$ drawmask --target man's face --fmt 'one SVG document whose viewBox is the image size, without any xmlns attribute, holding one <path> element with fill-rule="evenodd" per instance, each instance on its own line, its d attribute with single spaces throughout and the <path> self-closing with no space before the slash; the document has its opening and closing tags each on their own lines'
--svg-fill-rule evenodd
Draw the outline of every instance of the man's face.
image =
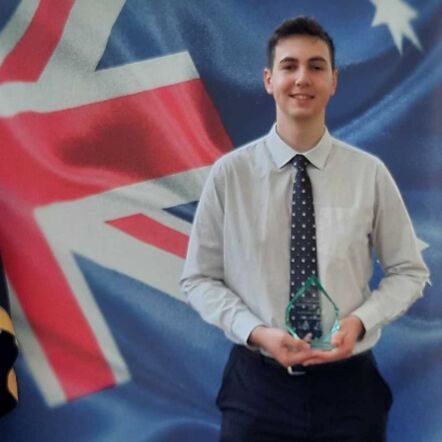
<svg viewBox="0 0 442 442">
<path fill-rule="evenodd" d="M 327 44 L 317 37 L 300 35 L 295 35 L 280 40 L 275 48 L 274 62 L 272 70 L 265 68 L 264 73 L 264 83 L 267 92 L 274 97 L 277 110 L 277 121 L 284 120 L 304 121 L 313 120 L 324 121 L 326 107 L 331 96 L 335 93 L 337 82 L 337 72 L 332 70 L 329 50 Z"/>
</svg>

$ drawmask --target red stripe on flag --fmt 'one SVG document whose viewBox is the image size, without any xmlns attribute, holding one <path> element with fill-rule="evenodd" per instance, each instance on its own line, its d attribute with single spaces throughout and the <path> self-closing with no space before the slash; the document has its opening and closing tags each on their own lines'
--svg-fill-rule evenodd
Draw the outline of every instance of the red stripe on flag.
<svg viewBox="0 0 442 442">
<path fill-rule="evenodd" d="M 0 84 L 6 82 L 14 81 L 33 82 L 37 81 L 60 40 L 63 31 L 70 12 L 76 0 L 41 0 L 34 16 L 27 30 L 15 47 L 5 59 L 3 63 L 0 67 Z"/>
<path fill-rule="evenodd" d="M 231 149 L 232 144 L 213 105 L 200 80 L 193 80 L 150 91 L 61 111 L 48 113 L 27 112 L 8 118 L 0 118 L 0 139 L 2 143 L 2 159 L 0 166 L 0 247 L 12 285 L 34 331 L 68 398 L 89 394 L 115 382 L 110 374 L 108 365 L 75 298 L 75 287 L 71 288 L 33 218 L 33 212 L 36 207 L 58 202 L 78 199 L 127 185 L 212 164 L 222 153 Z M 69 228 L 67 224 L 65 236 L 69 235 Z M 179 251 L 184 256 L 184 246 Z"/>
<path fill-rule="evenodd" d="M 166 87 L 66 110 L 48 113 L 23 113 L 13 117 L 0 119 L 0 139 L 2 143 L 2 160 L 0 164 L 0 183 L 6 193 L 8 188 L 11 196 L 19 192 L 28 203 L 38 206 L 68 199 L 76 199 L 134 183 L 210 165 L 225 152 L 231 150 L 233 146 L 211 101 L 201 80 L 192 80 Z"/>
<path fill-rule="evenodd" d="M 93 391 L 98 391 L 116 384 L 113 374 L 103 355 L 94 334 L 43 236 L 34 223 L 30 223 L 31 218 L 23 219 L 21 214 L 9 211 L 1 211 L 8 218 L 8 225 L 3 225 L 0 237 L 2 245 L 2 254 L 6 259 L 5 268 L 15 290 L 29 322 L 45 353 L 53 369 L 68 400 L 81 397 Z"/>
<path fill-rule="evenodd" d="M 131 216 L 120 218 L 115 220 L 107 221 L 108 224 L 144 242 L 166 251 L 184 259 L 186 256 L 188 240 L 188 236 L 185 235 L 160 223 L 153 219 L 142 214 L 137 214 Z"/>
</svg>

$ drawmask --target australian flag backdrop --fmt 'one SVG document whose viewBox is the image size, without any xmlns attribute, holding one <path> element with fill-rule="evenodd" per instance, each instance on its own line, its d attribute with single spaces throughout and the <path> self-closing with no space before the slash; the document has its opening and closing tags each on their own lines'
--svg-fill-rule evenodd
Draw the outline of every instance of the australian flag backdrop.
<svg viewBox="0 0 442 442">
<path fill-rule="evenodd" d="M 274 103 L 264 92 L 261 78 L 267 37 L 283 19 L 300 14 L 315 16 L 336 40 L 340 85 L 328 112 L 328 127 L 335 136 L 382 158 L 398 182 L 424 250 L 423 254 L 432 272 L 432 284 L 406 315 L 387 327 L 375 351 L 382 371 L 396 395 L 389 424 L 390 442 L 440 442 L 442 438 L 442 246 L 441 221 L 442 159 L 442 2 L 438 0 L 125 0 L 0 0 L 0 248 L 8 284 L 9 302 L 21 353 L 15 365 L 19 389 L 17 408 L 0 419 L 0 441 L 216 442 L 221 418 L 214 401 L 231 345 L 219 330 L 207 325 L 184 303 L 178 284 L 195 207 L 211 164 L 222 154 L 266 133 L 274 122 Z"/>
</svg>

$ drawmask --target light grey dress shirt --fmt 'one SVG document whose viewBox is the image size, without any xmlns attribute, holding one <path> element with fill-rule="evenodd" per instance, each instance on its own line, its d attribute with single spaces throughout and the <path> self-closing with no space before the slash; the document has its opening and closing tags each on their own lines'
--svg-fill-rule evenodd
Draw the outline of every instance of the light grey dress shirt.
<svg viewBox="0 0 442 442">
<path fill-rule="evenodd" d="M 208 322 L 221 328 L 232 341 L 245 345 L 252 330 L 260 324 L 285 329 L 285 310 L 289 300 L 290 213 L 293 183 L 296 171 L 289 163 L 296 153 L 278 135 L 274 126 L 269 134 L 229 153 L 214 163 L 206 183 L 194 219 L 181 286 L 189 303 Z M 326 131 L 316 147 L 305 154 L 310 162 L 308 173 L 312 183 L 315 209 L 319 280 L 338 305 L 342 318 L 352 313 L 361 319 L 366 329 L 363 339 L 356 344 L 355 354 L 373 347 L 380 337 L 381 327 L 405 312 L 421 294 L 429 275 L 421 255 L 412 225 L 397 186 L 383 163 L 377 158 L 335 139 Z M 373 270 L 373 248 L 385 273 L 377 289 L 370 291 L 369 283 Z"/>
</svg>

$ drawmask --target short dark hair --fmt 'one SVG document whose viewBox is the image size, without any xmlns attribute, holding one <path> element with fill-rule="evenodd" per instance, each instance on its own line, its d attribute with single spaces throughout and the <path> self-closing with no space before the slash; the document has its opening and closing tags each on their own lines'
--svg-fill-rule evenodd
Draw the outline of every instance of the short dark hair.
<svg viewBox="0 0 442 442">
<path fill-rule="evenodd" d="M 335 67 L 335 46 L 331 37 L 324 29 L 318 21 L 310 17 L 304 16 L 299 16 L 287 20 L 280 24 L 275 30 L 268 41 L 267 48 L 267 67 L 272 70 L 273 66 L 275 52 L 275 48 L 279 41 L 285 38 L 295 35 L 306 35 L 316 37 L 324 41 L 327 45 L 329 49 L 332 68 L 334 71 Z"/>
</svg>

